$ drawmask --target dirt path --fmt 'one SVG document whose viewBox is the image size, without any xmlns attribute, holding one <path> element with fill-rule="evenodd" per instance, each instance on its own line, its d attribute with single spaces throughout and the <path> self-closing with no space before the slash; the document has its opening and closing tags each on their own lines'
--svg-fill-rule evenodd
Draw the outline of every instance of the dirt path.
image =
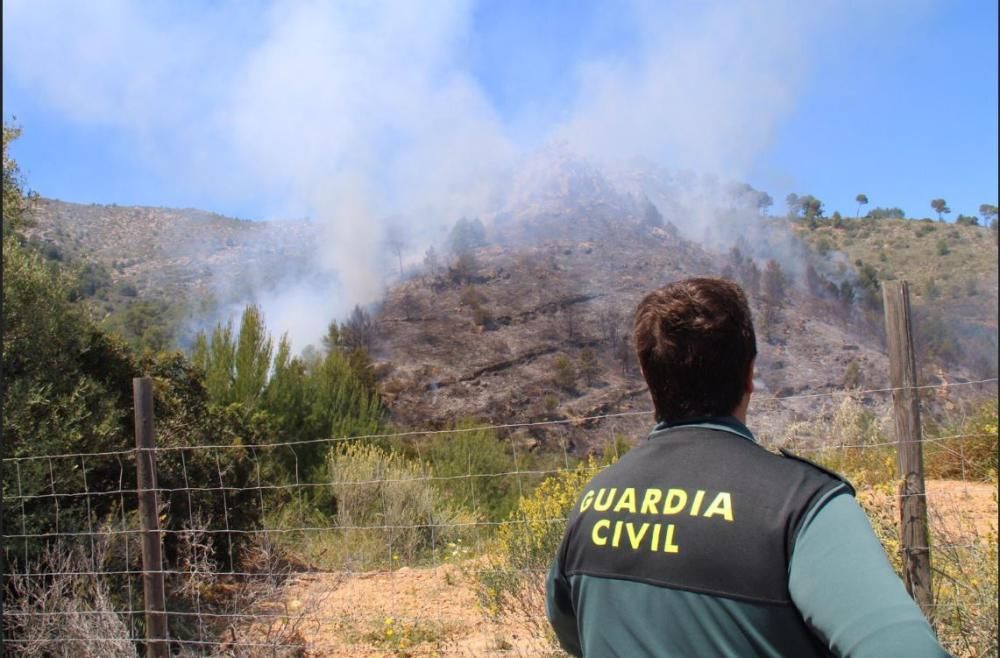
<svg viewBox="0 0 1000 658">
<path fill-rule="evenodd" d="M 539 631 L 522 620 L 510 619 L 500 623 L 486 616 L 476 600 L 474 577 L 475 564 L 470 561 L 431 568 L 402 568 L 394 571 L 348 575 L 324 574 L 300 576 L 287 586 L 285 605 L 297 633 L 308 647 L 307 656 L 424 656 L 450 655 L 477 656 L 552 656 L 552 648 L 538 640 Z M 932 527 L 949 541 L 975 541 L 997 532 L 997 489 L 995 485 L 954 481 L 927 481 L 927 488 Z"/>
</svg>

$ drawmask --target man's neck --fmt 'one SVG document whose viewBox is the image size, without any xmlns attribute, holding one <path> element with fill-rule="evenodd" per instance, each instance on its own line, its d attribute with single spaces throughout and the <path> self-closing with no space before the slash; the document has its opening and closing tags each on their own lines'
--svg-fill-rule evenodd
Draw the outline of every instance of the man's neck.
<svg viewBox="0 0 1000 658">
<path fill-rule="evenodd" d="M 746 420 L 747 412 L 750 400 L 750 392 L 744 394 L 744 395 L 740 402 L 730 415 L 738 420 L 743 424 L 746 425 Z"/>
</svg>

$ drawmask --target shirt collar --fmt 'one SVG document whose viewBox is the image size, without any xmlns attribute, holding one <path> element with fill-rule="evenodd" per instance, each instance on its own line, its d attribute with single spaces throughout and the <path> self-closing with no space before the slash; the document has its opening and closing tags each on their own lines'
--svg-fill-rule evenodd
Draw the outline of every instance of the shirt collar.
<svg viewBox="0 0 1000 658">
<path fill-rule="evenodd" d="M 653 428 L 653 433 L 680 427 L 698 427 L 725 431 L 742 437 L 755 443 L 759 443 L 750 430 L 740 421 L 732 416 L 705 416 L 671 421 L 661 421 Z"/>
</svg>

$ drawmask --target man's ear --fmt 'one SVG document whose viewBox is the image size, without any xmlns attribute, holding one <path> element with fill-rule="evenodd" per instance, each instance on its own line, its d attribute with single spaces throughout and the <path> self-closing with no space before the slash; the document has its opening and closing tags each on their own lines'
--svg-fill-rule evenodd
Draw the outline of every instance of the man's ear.
<svg viewBox="0 0 1000 658">
<path fill-rule="evenodd" d="M 756 356 L 751 361 L 750 365 L 748 369 L 747 380 L 745 383 L 745 392 L 748 394 L 752 394 L 754 391 L 754 382 L 755 368 Z"/>
</svg>

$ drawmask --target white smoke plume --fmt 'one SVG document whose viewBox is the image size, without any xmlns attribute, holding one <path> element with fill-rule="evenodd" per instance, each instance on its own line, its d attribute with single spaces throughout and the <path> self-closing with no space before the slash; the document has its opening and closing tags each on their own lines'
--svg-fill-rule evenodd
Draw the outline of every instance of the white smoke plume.
<svg viewBox="0 0 1000 658">
<path fill-rule="evenodd" d="M 829 46 L 834 37 L 846 48 L 851 34 L 874 33 L 901 9 L 829 2 L 624 3 L 633 38 L 612 53 L 593 55 L 565 73 L 577 82 L 574 98 L 559 99 L 558 118 L 517 123 L 541 126 L 527 137 L 507 122 L 467 63 L 475 43 L 474 4 L 471 0 L 356 2 L 225 2 L 196 8 L 169 2 L 14 0 L 3 4 L 5 73 L 35 91 L 41 103 L 76 122 L 105 126 L 127 135 L 133 147 L 184 187 L 221 200 L 259 199 L 261 218 L 308 216 L 321 226 L 318 261 L 323 271 L 305 284 L 272 291 L 260 299 L 272 331 L 289 331 L 297 348 L 318 341 L 328 320 L 377 299 L 393 266 L 385 241 L 404 224 L 407 254 L 418 255 L 458 218 L 487 212 L 502 199 L 513 168 L 527 152 L 557 139 L 594 161 L 624 162 L 637 155 L 657 163 L 737 178 L 745 174 L 769 145 L 777 126 L 792 112 L 808 78 L 815 49 Z M 694 213 L 697 222 L 710 222 L 710 215 Z"/>
</svg>

